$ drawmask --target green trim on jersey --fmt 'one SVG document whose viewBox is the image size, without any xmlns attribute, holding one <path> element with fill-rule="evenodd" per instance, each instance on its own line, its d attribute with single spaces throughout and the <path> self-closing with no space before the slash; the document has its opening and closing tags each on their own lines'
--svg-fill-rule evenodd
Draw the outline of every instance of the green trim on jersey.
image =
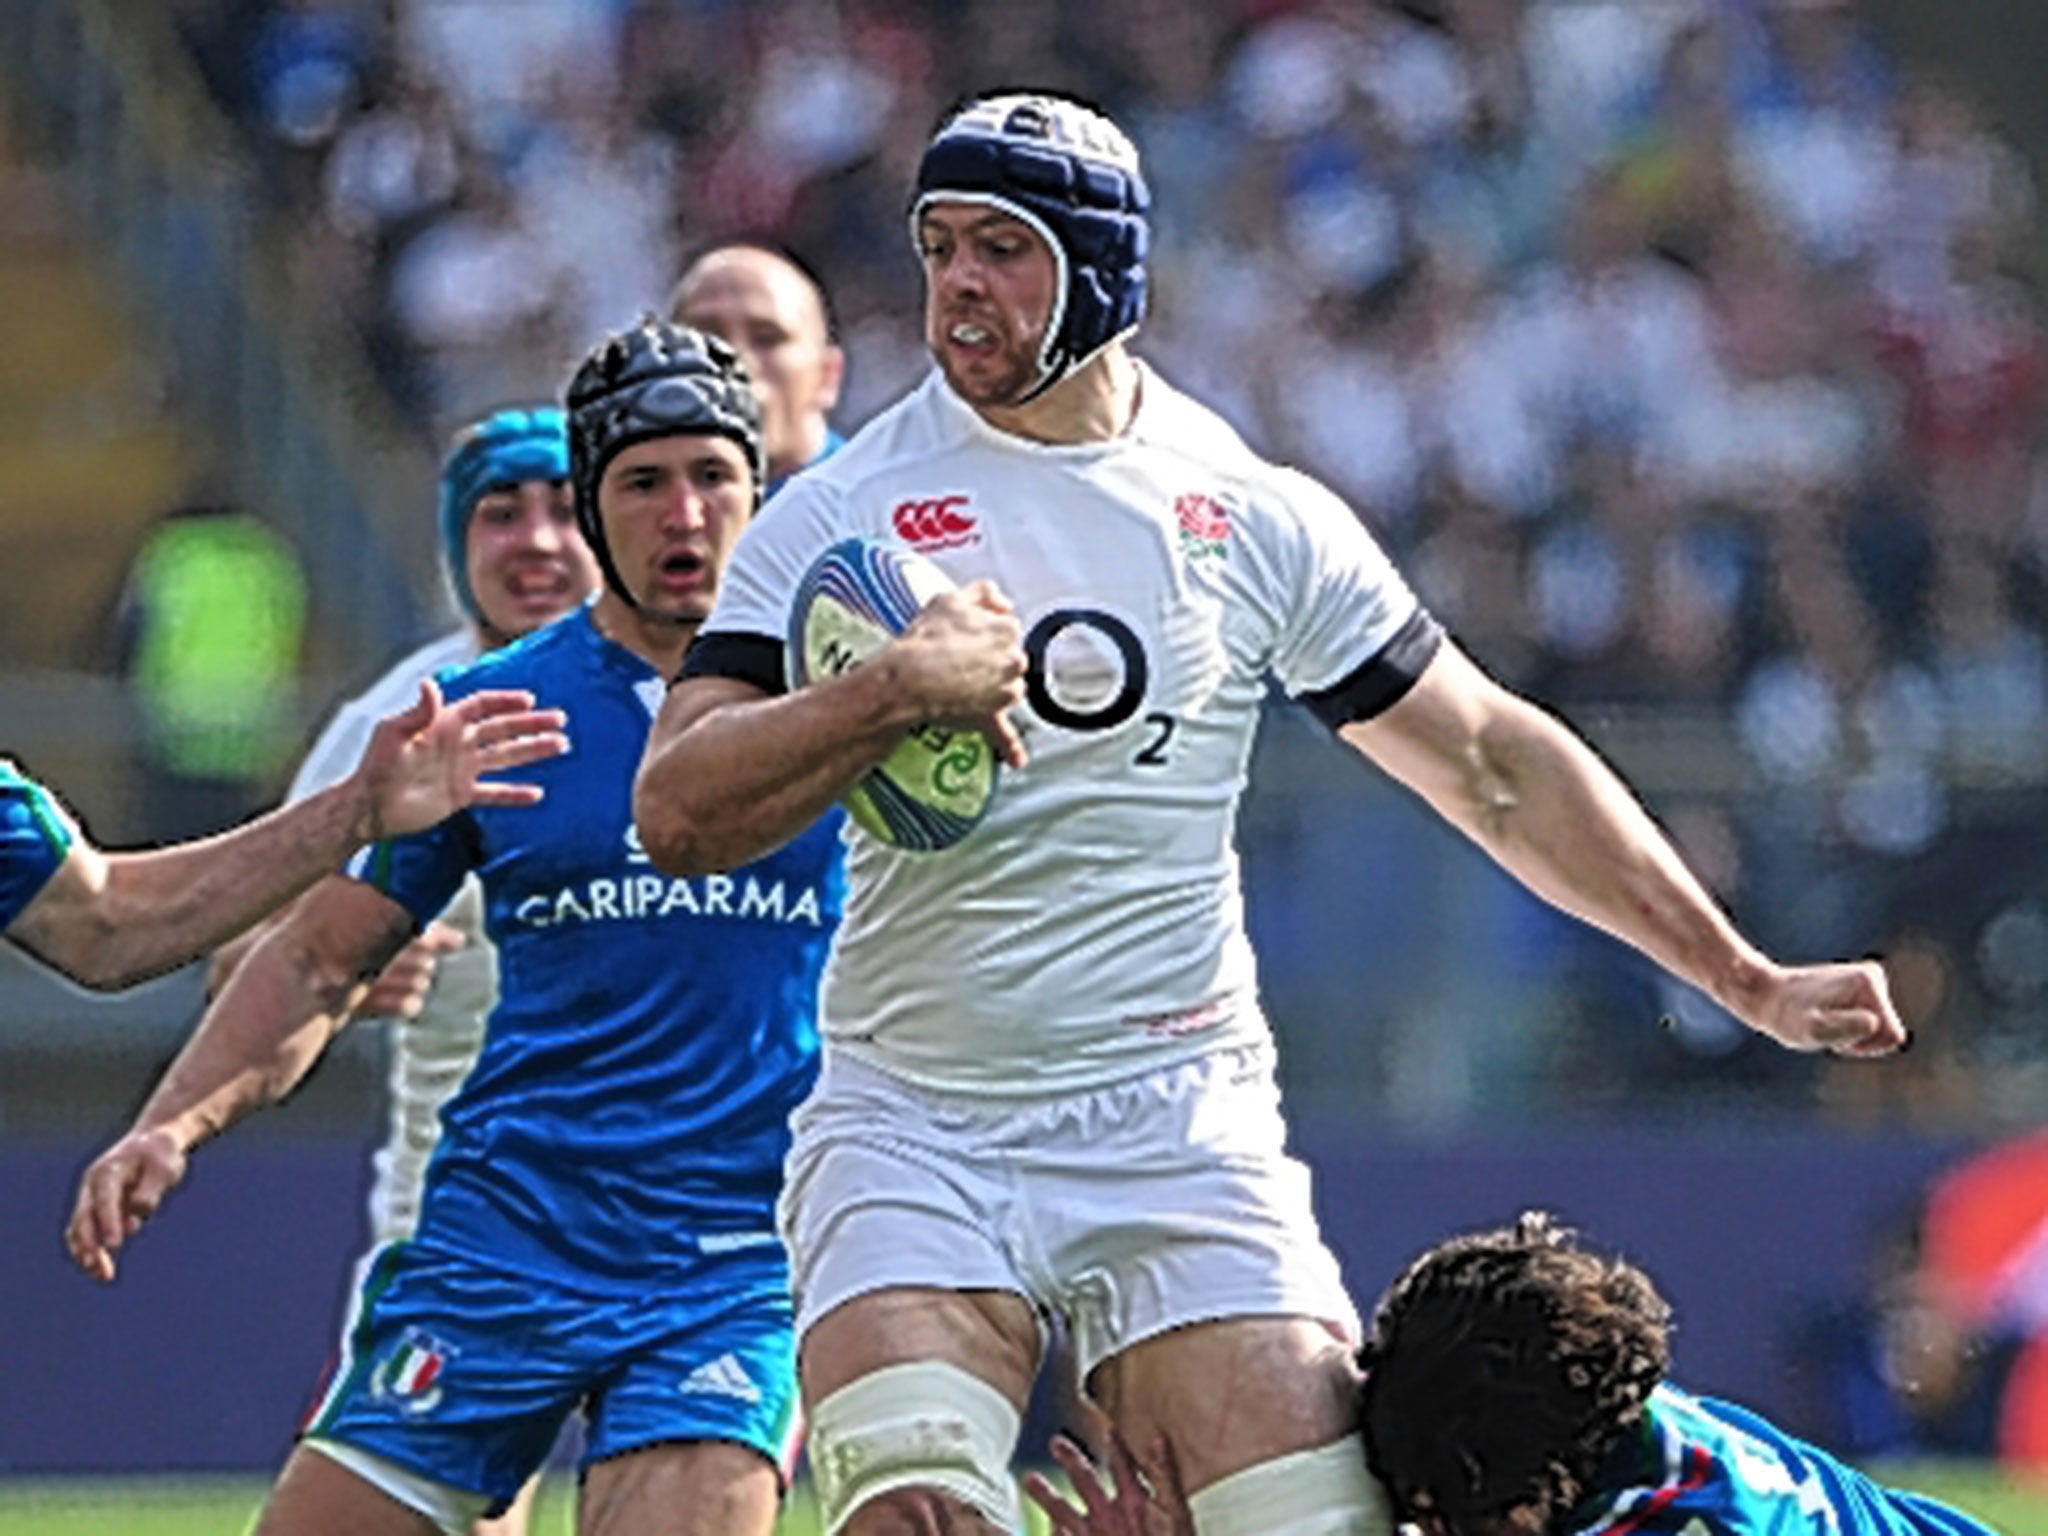
<svg viewBox="0 0 2048 1536">
<path fill-rule="evenodd" d="M 397 1263 L 406 1245 L 402 1240 L 389 1243 L 375 1256 L 360 1290 L 355 1316 L 346 1332 L 346 1353 L 302 1433 L 306 1436 L 320 1436 L 374 1364 L 368 1347 L 373 1336 L 373 1316 L 377 1303 L 392 1282 Z"/>
<path fill-rule="evenodd" d="M 59 807 L 47 787 L 23 772 L 13 760 L 0 757 L 0 788 L 16 788 L 24 793 L 29 811 L 53 853 L 66 856 L 75 844 L 77 833 L 72 823 Z"/>
<path fill-rule="evenodd" d="M 53 851 L 61 859 L 68 856 L 75 843 L 76 835 L 71 823 L 57 808 L 53 798 L 43 786 L 30 782 L 28 807 L 32 816 Z"/>
</svg>

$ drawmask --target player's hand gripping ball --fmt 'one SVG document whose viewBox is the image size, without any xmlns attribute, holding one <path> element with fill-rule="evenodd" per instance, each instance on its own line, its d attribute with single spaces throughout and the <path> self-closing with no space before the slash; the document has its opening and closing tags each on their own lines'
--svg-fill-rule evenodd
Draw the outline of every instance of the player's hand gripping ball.
<svg viewBox="0 0 2048 1536">
<path fill-rule="evenodd" d="M 928 601 L 955 585 L 933 562 L 909 550 L 858 536 L 834 544 L 817 559 L 799 584 L 792 610 L 786 655 L 791 688 L 841 673 L 871 658 L 909 625 Z M 910 852 L 946 849 L 964 838 L 984 816 L 997 788 L 999 763 L 991 744 L 976 730 L 920 725 L 847 792 L 843 803 L 858 826 L 884 843 Z"/>
</svg>

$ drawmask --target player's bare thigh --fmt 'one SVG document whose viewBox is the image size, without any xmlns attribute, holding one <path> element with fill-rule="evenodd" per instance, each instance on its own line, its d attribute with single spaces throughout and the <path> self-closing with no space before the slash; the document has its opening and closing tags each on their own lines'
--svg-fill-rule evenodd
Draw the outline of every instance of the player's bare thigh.
<svg viewBox="0 0 2048 1536">
<path fill-rule="evenodd" d="M 778 1510 L 779 1488 L 775 1471 L 759 1452 L 734 1443 L 709 1441 L 662 1445 L 605 1460 L 588 1468 L 579 1495 L 577 1529 L 580 1536 L 770 1536 Z"/>
<path fill-rule="evenodd" d="M 1032 1307 L 1018 1295 L 997 1291 L 956 1292 L 922 1288 L 888 1288 L 854 1298 L 823 1316 L 806 1333 L 800 1347 L 799 1375 L 808 1409 L 873 1370 L 914 1361 L 939 1361 L 959 1367 L 999 1390 L 1021 1415 L 1040 1361 L 1041 1339 Z M 842 1529 L 842 1536 L 968 1536 L 980 1532 L 1003 1536 L 973 1510 L 936 1492 L 902 1490 L 885 1494 L 861 1506 Z"/>
<path fill-rule="evenodd" d="M 941 1361 L 965 1369 L 1005 1394 L 1021 1414 L 1038 1367 L 1041 1344 L 1037 1321 L 1029 1304 L 1021 1296 L 1001 1291 L 953 1291 L 916 1287 L 893 1287 L 859 1295 L 827 1313 L 808 1329 L 800 1346 L 799 1375 L 807 1408 L 872 1370 L 912 1361 Z"/>
<path fill-rule="evenodd" d="M 1146 1447 L 1163 1434 L 1173 1444 L 1187 1489 L 1195 1491 L 1261 1462 L 1334 1442 L 1357 1429 L 1357 1373 L 1350 1350 L 1322 1324 L 1303 1318 L 1256 1317 L 1230 1319 L 1177 1329 L 1133 1346 L 1099 1365 L 1089 1381 L 1090 1393 L 1134 1446 Z"/>
<path fill-rule="evenodd" d="M 252 1536 L 441 1536 L 433 1520 L 402 1503 L 336 1461 L 302 1446 L 293 1450 L 261 1514 Z"/>
</svg>

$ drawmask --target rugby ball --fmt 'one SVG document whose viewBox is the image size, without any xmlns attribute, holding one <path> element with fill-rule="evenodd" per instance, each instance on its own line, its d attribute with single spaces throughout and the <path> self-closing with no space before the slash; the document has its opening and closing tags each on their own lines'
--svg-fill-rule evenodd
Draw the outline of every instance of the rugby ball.
<svg viewBox="0 0 2048 1536">
<path fill-rule="evenodd" d="M 834 544 L 815 561 L 798 585 L 790 620 L 785 666 L 792 689 L 847 671 L 873 656 L 908 626 L 927 602 L 955 585 L 933 562 L 905 548 L 858 536 Z M 847 792 L 842 803 L 864 832 L 891 846 L 908 851 L 936 851 L 959 843 L 984 816 L 996 790 L 999 766 L 993 747 L 980 732 L 927 725 L 916 728 Z"/>
</svg>

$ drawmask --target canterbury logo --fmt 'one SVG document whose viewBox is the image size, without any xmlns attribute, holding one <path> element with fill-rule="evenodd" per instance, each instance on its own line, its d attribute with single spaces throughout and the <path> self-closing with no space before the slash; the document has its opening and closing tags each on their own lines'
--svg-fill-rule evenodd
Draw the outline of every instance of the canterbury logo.
<svg viewBox="0 0 2048 1536">
<path fill-rule="evenodd" d="M 970 499 L 965 493 L 932 498 L 907 500 L 897 506 L 892 515 L 893 525 L 900 538 L 920 552 L 962 547 L 978 541 L 980 534 L 976 520 L 965 510 Z"/>
</svg>

